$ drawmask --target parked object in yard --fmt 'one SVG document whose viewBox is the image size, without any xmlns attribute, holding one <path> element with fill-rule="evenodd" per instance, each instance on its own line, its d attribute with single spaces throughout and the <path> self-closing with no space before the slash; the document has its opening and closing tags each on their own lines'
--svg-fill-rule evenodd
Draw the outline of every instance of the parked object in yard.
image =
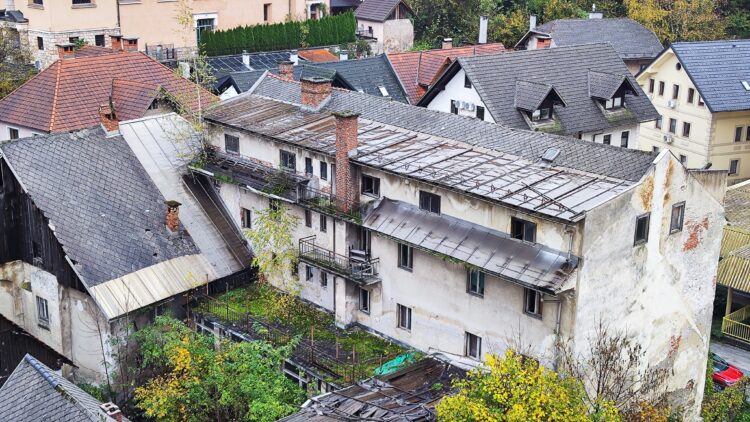
<svg viewBox="0 0 750 422">
<path fill-rule="evenodd" d="M 723 388 L 733 385 L 743 378 L 744 374 L 735 366 L 729 363 L 719 356 L 710 351 L 709 355 L 713 364 L 713 371 L 712 378 L 715 384 L 722 388 Z"/>
</svg>

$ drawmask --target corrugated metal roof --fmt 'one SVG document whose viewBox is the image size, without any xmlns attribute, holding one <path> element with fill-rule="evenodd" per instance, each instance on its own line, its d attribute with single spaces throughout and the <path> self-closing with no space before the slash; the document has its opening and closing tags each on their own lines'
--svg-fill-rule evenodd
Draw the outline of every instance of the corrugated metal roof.
<svg viewBox="0 0 750 422">
<path fill-rule="evenodd" d="M 720 254 L 721 260 L 719 264 L 717 276 L 717 282 L 722 285 L 746 292 L 750 292 L 750 232 L 741 228 L 730 226 L 725 226 L 724 228 Z"/>
<path fill-rule="evenodd" d="M 511 238 L 508 234 L 450 216 L 433 213 L 402 202 L 385 198 L 380 200 L 362 224 L 368 229 L 391 237 L 420 249 L 431 251 L 464 262 L 485 272 L 521 285 L 554 294 L 558 292 L 562 284 L 577 266 L 579 259 L 571 254 L 569 258 L 566 254 L 541 245 Z"/>
</svg>

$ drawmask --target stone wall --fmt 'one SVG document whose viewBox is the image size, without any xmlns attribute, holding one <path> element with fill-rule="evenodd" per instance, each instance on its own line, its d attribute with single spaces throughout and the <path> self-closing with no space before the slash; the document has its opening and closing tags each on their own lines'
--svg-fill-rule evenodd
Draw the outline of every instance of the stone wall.
<svg viewBox="0 0 750 422">
<path fill-rule="evenodd" d="M 105 47 L 111 48 L 111 42 L 110 35 L 120 35 L 120 28 L 116 27 L 114 28 L 103 28 L 81 31 L 49 32 L 43 31 L 29 30 L 21 33 L 23 39 L 24 32 L 34 61 L 38 61 L 40 70 L 44 69 L 58 59 L 57 44 L 70 42 L 70 38 L 77 37 L 85 41 L 89 45 L 95 45 L 95 35 L 104 35 Z M 38 49 L 38 37 L 43 38 L 43 49 Z"/>
</svg>

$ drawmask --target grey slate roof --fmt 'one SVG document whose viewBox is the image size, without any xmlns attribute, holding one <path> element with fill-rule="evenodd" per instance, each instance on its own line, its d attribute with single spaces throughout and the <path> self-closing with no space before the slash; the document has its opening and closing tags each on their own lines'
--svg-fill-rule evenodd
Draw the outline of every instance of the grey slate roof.
<svg viewBox="0 0 750 422">
<path fill-rule="evenodd" d="M 496 123 L 511 127 L 528 129 L 528 124 L 514 104 L 516 84 L 518 80 L 552 85 L 567 106 L 554 108 L 562 126 L 562 133 L 572 135 L 582 132 L 603 131 L 613 127 L 657 119 L 658 113 L 617 54 L 609 44 L 591 44 L 579 46 L 521 51 L 491 55 L 458 58 L 452 66 L 462 66 Z M 626 95 L 626 107 L 633 113 L 629 117 L 611 123 L 588 92 L 588 76 L 591 70 L 621 75 L 629 80 L 639 96 Z M 429 90 L 435 92 L 442 87 L 438 82 Z M 425 101 L 431 97 L 428 91 Z"/>
<path fill-rule="evenodd" d="M 31 356 L 27 354 L 14 371 L 0 390 L 0 421 L 27 422 L 102 422 L 104 415 L 99 410 L 101 403 L 90 395 Z M 130 421 L 124 417 L 123 421 Z"/>
<path fill-rule="evenodd" d="M 215 88 L 219 90 L 224 87 L 234 86 L 237 90 L 240 93 L 248 91 L 260 78 L 267 70 L 265 69 L 258 70 L 234 72 L 229 73 L 222 77 L 216 79 Z"/>
<path fill-rule="evenodd" d="M 623 59 L 654 58 L 662 51 L 663 47 L 655 34 L 636 21 L 628 18 L 607 18 L 605 19 L 564 19 L 551 21 L 537 27 L 532 32 L 550 35 L 556 47 L 580 45 L 603 42 L 609 42 Z M 521 42 L 525 41 L 525 36 Z"/>
<path fill-rule="evenodd" d="M 384 22 L 395 8 L 403 1 L 401 0 L 364 0 L 357 8 L 355 11 L 355 17 L 359 19 L 378 22 Z"/>
<path fill-rule="evenodd" d="M 545 99 L 555 89 L 550 85 L 545 83 L 521 81 L 517 81 L 514 99 L 515 107 L 528 111 L 536 111 Z"/>
<path fill-rule="evenodd" d="M 680 42 L 672 44 L 671 48 L 690 77 L 710 111 L 715 112 L 750 110 L 750 90 L 746 90 L 742 84 L 742 80 L 750 84 L 750 39 L 740 40 L 711 41 L 701 42 Z"/>
<path fill-rule="evenodd" d="M 629 80 L 626 75 L 601 72 L 589 70 L 588 75 L 588 86 L 590 96 L 601 99 L 608 99 L 612 98 L 621 86 Z"/>
<path fill-rule="evenodd" d="M 656 155 L 652 153 L 626 149 L 618 147 L 582 141 L 573 138 L 510 128 L 466 117 L 430 110 L 360 93 L 334 90 L 326 108 L 332 111 L 350 111 L 359 113 L 363 118 L 418 132 L 447 138 L 536 161 L 550 148 L 557 148 L 562 152 L 554 161 L 555 166 L 567 168 L 634 182 L 639 180 L 651 165 Z M 300 85 L 266 76 L 252 93 L 294 104 L 300 104 Z M 237 97 L 231 101 L 241 101 L 241 97 Z"/>
<path fill-rule="evenodd" d="M 198 253 L 192 240 L 183 234 L 171 236 L 165 226 L 165 200 L 127 144 L 121 136 L 107 137 L 101 126 L 70 133 L 40 136 L 13 141 L 0 145 L 0 150 L 35 204 L 46 216 L 65 252 L 74 262 L 86 285 L 90 287 L 176 257 Z"/>
</svg>

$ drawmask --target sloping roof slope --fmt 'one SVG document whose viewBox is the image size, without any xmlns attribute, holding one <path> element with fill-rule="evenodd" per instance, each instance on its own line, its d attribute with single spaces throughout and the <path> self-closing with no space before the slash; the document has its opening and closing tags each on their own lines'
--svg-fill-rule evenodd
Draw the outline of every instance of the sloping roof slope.
<svg viewBox="0 0 750 422">
<path fill-rule="evenodd" d="M 298 50 L 298 56 L 303 59 L 309 62 L 318 63 L 335 62 L 339 60 L 339 57 L 330 52 L 329 50 L 322 48 L 323 49 L 305 50 Z"/>
<path fill-rule="evenodd" d="M 441 49 L 387 54 L 388 59 L 407 95 L 410 104 L 416 104 L 427 90 L 430 85 L 435 82 L 440 75 L 455 58 L 498 53 L 506 51 L 502 43 L 494 43 L 447 49 Z"/>
<path fill-rule="evenodd" d="M 108 137 L 100 126 L 79 132 L 32 137 L 6 143 L 1 146 L 3 156 L 23 185 L 34 203 L 46 216 L 66 254 L 76 263 L 76 268 L 88 288 L 142 269 L 174 258 L 199 253 L 192 239 L 183 233 L 171 235 L 165 226 L 166 205 L 162 196 L 122 136 Z"/>
<path fill-rule="evenodd" d="M 724 206 L 728 225 L 741 228 L 750 231 L 750 180 L 739 184 L 734 185 L 727 188 L 724 201 Z"/>
<path fill-rule="evenodd" d="M 118 79 L 159 86 L 184 102 L 188 110 L 197 111 L 198 97 L 190 93 L 195 93 L 195 84 L 176 75 L 168 68 L 142 53 L 120 51 L 114 53 L 59 60 L 37 75 L 0 101 L 0 121 L 46 132 L 66 132 L 90 127 L 99 123 L 99 107 L 108 102 L 113 80 Z M 212 93 L 201 89 L 202 106 L 210 105 L 218 100 Z"/>
<path fill-rule="evenodd" d="M 628 18 L 608 18 L 604 19 L 565 19 L 548 22 L 535 28 L 532 32 L 544 34 L 551 36 L 556 47 L 606 42 L 611 44 L 622 59 L 654 58 L 662 51 L 663 47 L 655 34 L 636 21 Z"/>
<path fill-rule="evenodd" d="M 750 89 L 745 88 L 742 82 L 750 83 L 750 39 L 740 40 L 710 41 L 702 42 L 680 42 L 672 44 L 671 48 L 690 77 L 710 111 L 715 112 L 737 111 L 750 110 Z"/>
<path fill-rule="evenodd" d="M 520 80 L 551 85 L 565 103 L 565 107 L 555 107 L 554 111 L 559 118 L 562 126 L 562 133 L 571 135 L 576 133 L 603 130 L 613 127 L 657 119 L 658 113 L 617 54 L 609 44 L 587 44 L 589 45 L 520 51 L 501 54 L 459 58 L 458 63 L 465 71 L 496 123 L 516 128 L 528 129 L 528 124 L 514 104 L 516 82 Z M 629 80 L 639 96 L 626 95 L 627 108 L 632 114 L 613 122 L 606 116 L 589 91 L 589 78 L 590 70 L 618 75 Z M 434 90 L 440 89 L 435 85 Z"/>
<path fill-rule="evenodd" d="M 118 120 L 123 121 L 135 119 L 142 117 L 159 93 L 160 87 L 153 84 L 127 80 L 123 79 L 113 79 L 111 91 L 112 100 L 115 105 L 115 113 Z"/>
<path fill-rule="evenodd" d="M 720 255 L 720 260 L 717 273 L 717 283 L 729 287 L 750 293 L 750 231 L 744 229 L 739 227 L 729 226 L 724 226 Z"/>
<path fill-rule="evenodd" d="M 50 421 L 83 422 L 102 422 L 104 414 L 99 412 L 99 408 L 102 403 L 31 356 L 27 354 L 14 371 L 0 390 L 0 421 L 27 422 Z M 122 421 L 130 421 L 124 416 Z"/>
<path fill-rule="evenodd" d="M 289 60 L 291 51 L 286 50 L 272 52 L 254 53 L 248 54 L 249 62 L 249 67 L 244 64 L 242 54 L 211 57 L 207 58 L 207 62 L 214 76 L 218 78 L 229 73 L 252 70 L 259 70 L 276 69 L 279 62 Z"/>
<path fill-rule="evenodd" d="M 355 17 L 358 19 L 379 22 L 384 22 L 398 5 L 404 1 L 402 0 L 364 0 L 357 8 L 355 11 Z"/>
</svg>

